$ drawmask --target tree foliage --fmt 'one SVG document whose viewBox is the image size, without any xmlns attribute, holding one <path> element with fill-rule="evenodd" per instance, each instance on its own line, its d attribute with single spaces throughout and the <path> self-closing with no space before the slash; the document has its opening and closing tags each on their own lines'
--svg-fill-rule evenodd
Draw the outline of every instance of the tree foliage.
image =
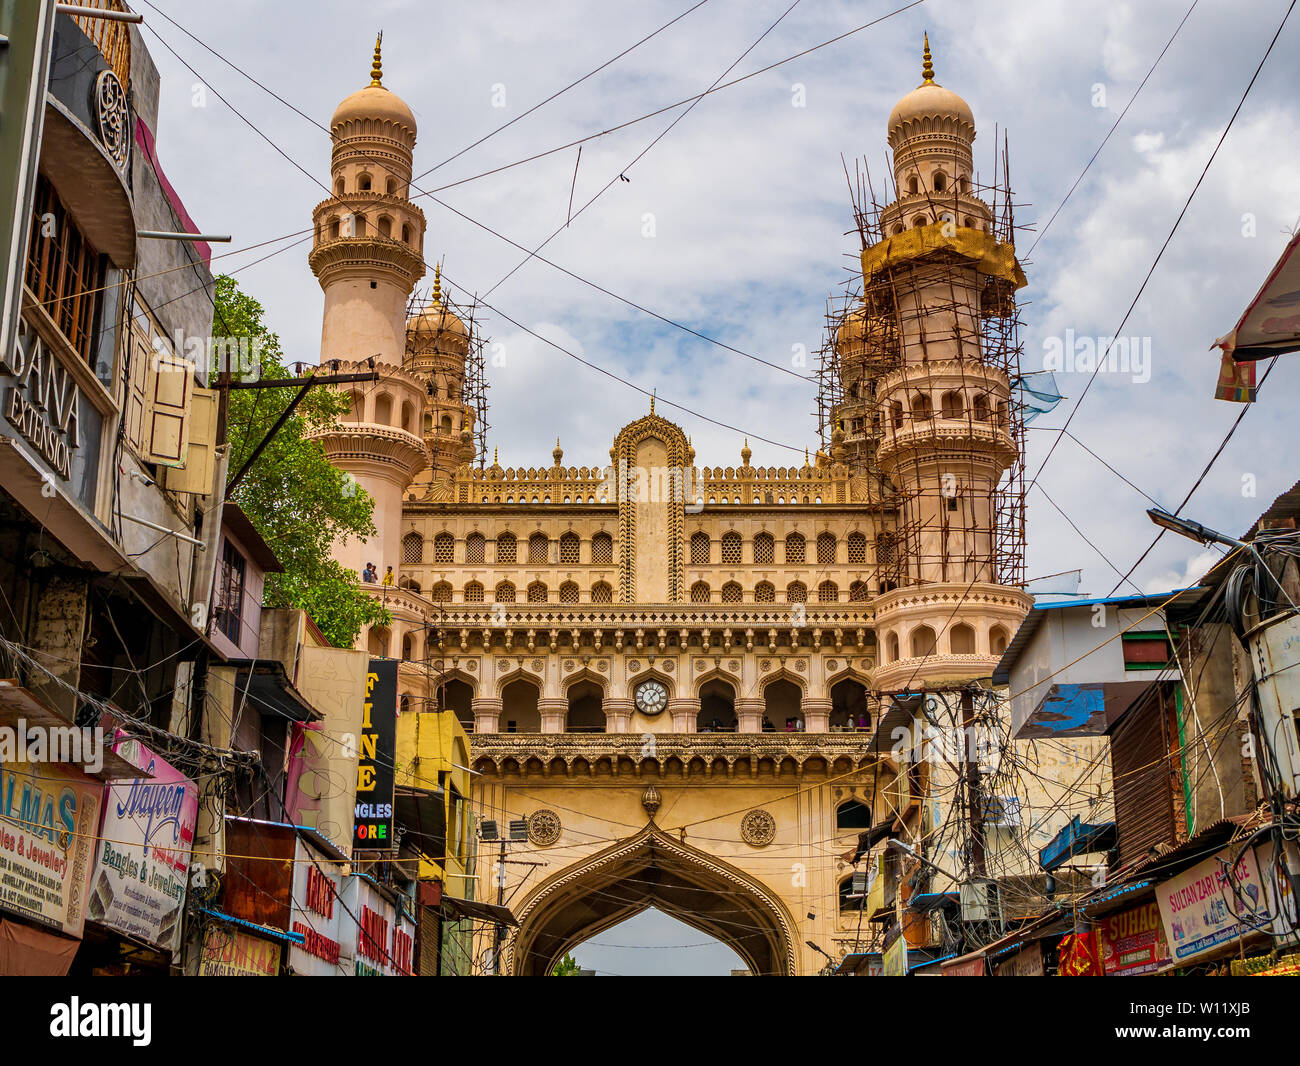
<svg viewBox="0 0 1300 1066">
<path fill-rule="evenodd" d="M 389 624 L 386 610 L 358 587 L 357 576 L 330 557 L 331 546 L 341 538 L 374 536 L 373 501 L 350 476 L 330 465 L 321 446 L 307 435 L 334 423 L 349 407 L 348 397 L 327 387 L 315 387 L 262 451 L 230 498 L 242 508 L 284 566 L 284 573 L 267 576 L 264 605 L 304 609 L 332 644 L 349 648 L 366 623 Z M 217 277 L 213 332 L 223 332 L 228 339 L 248 339 L 247 351 L 258 358 L 261 379 L 291 378 L 277 335 L 264 326 L 262 306 L 227 276 Z M 230 389 L 227 419 L 231 474 L 240 469 L 297 393 L 297 389 Z"/>
<path fill-rule="evenodd" d="M 581 975 L 581 966 L 571 954 L 566 954 L 559 962 L 552 972 L 552 976 L 576 976 Z"/>
</svg>

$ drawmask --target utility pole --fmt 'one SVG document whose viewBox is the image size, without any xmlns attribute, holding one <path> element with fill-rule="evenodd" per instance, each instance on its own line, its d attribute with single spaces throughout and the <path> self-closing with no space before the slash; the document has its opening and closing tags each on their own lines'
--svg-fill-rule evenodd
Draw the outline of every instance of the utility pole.
<svg viewBox="0 0 1300 1066">
<path fill-rule="evenodd" d="M 499 862 L 497 880 L 497 906 L 504 906 L 504 901 L 506 870 L 506 840 L 504 835 L 500 842 Z M 498 921 L 495 928 L 492 972 L 494 976 L 500 975 L 500 955 L 505 936 L 505 925 Z"/>
<path fill-rule="evenodd" d="M 969 686 L 963 689 L 960 696 L 966 771 L 966 794 L 971 835 L 971 865 L 974 876 L 982 879 L 987 876 L 984 813 L 985 808 L 977 748 L 973 740 L 975 718 L 973 691 Z"/>
</svg>

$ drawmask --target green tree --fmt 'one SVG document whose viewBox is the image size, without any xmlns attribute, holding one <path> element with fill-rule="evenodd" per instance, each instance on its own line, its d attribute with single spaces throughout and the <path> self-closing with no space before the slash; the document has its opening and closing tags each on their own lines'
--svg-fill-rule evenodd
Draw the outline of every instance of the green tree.
<svg viewBox="0 0 1300 1066">
<path fill-rule="evenodd" d="M 552 976 L 577 976 L 581 974 L 581 969 L 580 965 L 572 955 L 566 954 L 556 966 L 552 972 Z"/>
<path fill-rule="evenodd" d="M 264 597 L 265 606 L 303 608 L 333 645 L 350 647 L 365 623 L 389 624 L 388 611 L 358 588 L 357 576 L 330 557 L 331 546 L 340 538 L 374 536 L 373 501 L 350 476 L 330 465 L 319 443 L 307 437 L 312 431 L 335 423 L 349 407 L 348 397 L 327 387 L 315 387 L 261 453 L 230 498 L 243 509 L 284 566 L 284 573 L 268 575 Z M 257 354 L 262 379 L 291 377 L 277 335 L 264 326 L 262 306 L 227 276 L 217 277 L 213 332 L 234 340 L 247 339 L 249 355 Z M 231 475 L 241 467 L 295 396 L 295 389 L 232 389 L 229 393 L 227 421 Z"/>
</svg>

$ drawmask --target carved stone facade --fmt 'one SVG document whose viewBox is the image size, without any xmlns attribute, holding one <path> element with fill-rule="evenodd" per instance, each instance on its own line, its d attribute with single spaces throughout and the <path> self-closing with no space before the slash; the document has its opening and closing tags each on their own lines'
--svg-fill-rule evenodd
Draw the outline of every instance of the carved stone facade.
<svg viewBox="0 0 1300 1066">
<path fill-rule="evenodd" d="M 406 200 L 415 132 L 409 109 L 380 85 L 377 61 L 373 85 L 345 101 L 335 119 L 335 197 L 316 208 L 317 242 L 311 261 L 327 294 L 323 357 L 358 368 L 377 351 L 381 382 L 357 391 L 351 416 L 320 436 L 331 457 L 376 497 L 377 539 L 337 549 L 346 566 L 392 568 L 394 583 L 363 586 L 384 602 L 394 621 L 361 636 L 370 653 L 400 659 L 400 692 L 415 707 L 456 714 L 471 733 L 476 809 L 483 818 L 526 819 L 539 870 L 507 863 L 507 890 L 522 924 L 505 951 L 512 973 L 542 972 L 587 934 L 654 904 L 733 944 L 756 972 L 812 973 L 822 962 L 805 941 L 843 950 L 853 944 L 858 915 L 839 912 L 839 893 L 859 831 L 838 828 L 845 805 L 863 806 L 907 836 L 922 832 L 922 805 L 907 771 L 880 741 L 890 694 L 911 686 L 987 678 L 1030 601 L 1017 589 L 962 578 L 898 587 L 897 532 L 907 484 L 896 499 L 873 488 L 842 447 L 790 467 L 754 467 L 747 442 L 736 465 L 700 466 L 683 429 L 654 412 L 613 432 L 608 459 L 567 467 L 558 440 L 549 465 L 507 468 L 474 453 L 471 410 L 464 402 L 466 325 L 436 298 L 408 323 L 405 302 L 423 269 L 423 216 Z M 991 478 L 1016 456 L 1013 439 L 992 424 L 978 432 L 979 477 Z M 717 908 L 686 906 L 693 890 L 749 911 L 758 934 L 739 938 Z M 389 233 L 337 234 L 335 216 L 362 209 L 388 213 Z M 915 119 L 908 159 L 925 161 L 924 122 Z M 940 618 L 960 604 L 961 625 L 948 637 Z M 953 119 L 942 134 L 973 139 L 974 130 Z M 926 629 L 943 639 L 911 654 Z M 914 446 L 894 435 L 885 458 Z M 356 187 L 392 177 L 386 189 Z M 927 448 L 945 428 L 930 426 Z M 910 388 L 906 368 L 895 385 Z"/>
</svg>

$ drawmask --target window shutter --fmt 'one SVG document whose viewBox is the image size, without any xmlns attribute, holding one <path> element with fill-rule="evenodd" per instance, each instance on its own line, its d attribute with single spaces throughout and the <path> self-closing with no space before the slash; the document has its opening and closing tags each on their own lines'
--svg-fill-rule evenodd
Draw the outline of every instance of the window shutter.
<svg viewBox="0 0 1300 1066">
<path fill-rule="evenodd" d="M 148 431 L 143 450 L 145 460 L 162 466 L 177 467 L 184 465 L 189 435 L 189 408 L 194 389 L 194 366 L 165 347 L 151 354 L 145 413 L 145 424 Z"/>
<path fill-rule="evenodd" d="M 184 466 L 169 468 L 163 471 L 164 487 L 170 491 L 206 495 L 212 493 L 215 468 L 218 391 L 195 386 L 193 390 L 190 409 L 188 446 L 184 456 Z"/>
</svg>

